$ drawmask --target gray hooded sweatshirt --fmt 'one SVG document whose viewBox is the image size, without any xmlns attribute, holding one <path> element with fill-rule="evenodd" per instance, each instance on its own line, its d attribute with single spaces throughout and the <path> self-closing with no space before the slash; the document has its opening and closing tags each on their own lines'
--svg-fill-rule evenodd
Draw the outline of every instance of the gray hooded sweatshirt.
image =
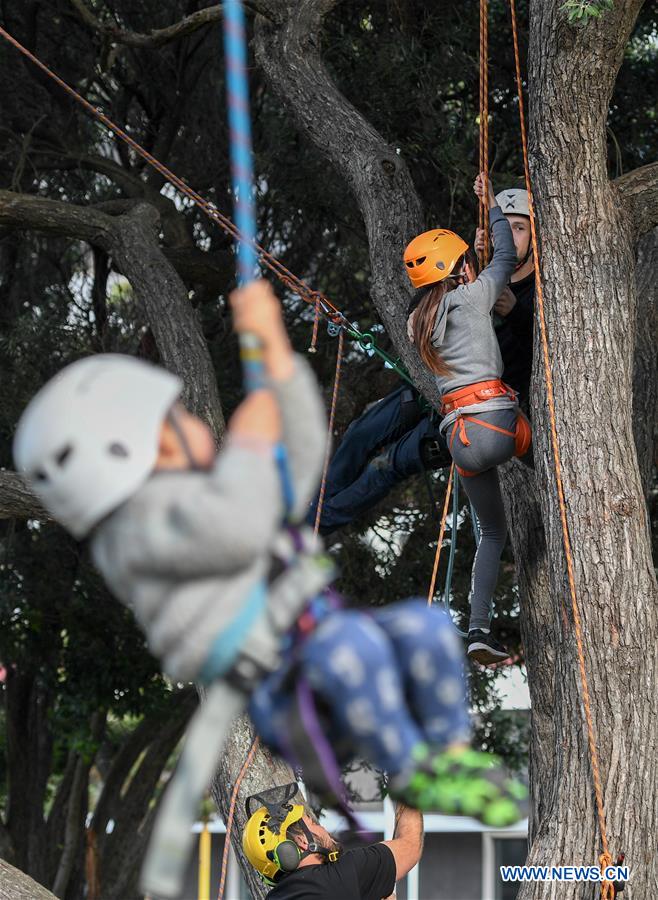
<svg viewBox="0 0 658 900">
<path fill-rule="evenodd" d="M 183 682 L 196 679 L 212 664 L 207 681 L 229 669 L 268 601 L 266 581 L 274 545 L 290 543 L 282 529 L 284 503 L 279 469 L 271 446 L 228 437 L 212 471 L 157 472 L 127 501 L 100 524 L 92 538 L 91 549 L 94 561 L 117 597 L 132 609 L 147 638 L 150 648 L 170 677 Z M 297 355 L 293 377 L 284 382 L 271 382 L 282 416 L 283 444 L 287 451 L 290 479 L 294 496 L 292 519 L 301 519 L 317 486 L 325 451 L 326 429 L 323 405 L 313 373 L 304 359 Z M 293 590 L 315 589 L 303 579 Z"/>
<path fill-rule="evenodd" d="M 510 226 L 499 207 L 495 205 L 490 211 L 490 224 L 493 232 L 494 250 L 492 259 L 473 283 L 461 285 L 446 293 L 439 307 L 431 342 L 451 370 L 448 376 L 435 376 L 441 394 L 447 394 L 475 383 L 499 379 L 503 371 L 503 364 L 492 320 L 492 309 L 514 270 L 517 262 L 516 251 Z M 469 413 L 491 411 L 516 405 L 510 398 L 502 397 L 467 407 Z M 457 410 L 444 417 L 440 430 L 446 430 L 458 416 Z"/>
</svg>

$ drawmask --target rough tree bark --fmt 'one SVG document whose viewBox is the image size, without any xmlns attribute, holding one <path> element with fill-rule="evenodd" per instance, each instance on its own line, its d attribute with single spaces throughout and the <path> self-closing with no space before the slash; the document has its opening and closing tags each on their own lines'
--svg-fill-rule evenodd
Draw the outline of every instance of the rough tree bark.
<svg viewBox="0 0 658 900">
<path fill-rule="evenodd" d="M 656 336 L 658 332 L 658 257 L 658 227 L 639 240 L 636 276 L 637 310 L 636 345 L 633 378 L 633 425 L 641 479 L 645 498 L 650 494 L 652 478 L 656 463 L 656 447 L 658 415 L 658 355 L 656 351 Z"/>
<path fill-rule="evenodd" d="M 246 771 L 238 793 L 232 831 L 232 844 L 240 864 L 243 876 L 254 900 L 262 900 L 268 891 L 262 881 L 245 859 L 241 851 L 241 841 L 243 829 L 247 819 L 245 805 L 248 796 L 261 790 L 291 782 L 296 779 L 290 768 L 282 761 L 273 757 L 265 750 L 261 748 L 255 754 L 253 762 Z M 242 766 L 247 757 L 253 738 L 253 733 L 247 717 L 241 717 L 232 729 L 226 743 L 220 766 L 212 785 L 212 794 L 226 822 L 233 789 Z"/>
<path fill-rule="evenodd" d="M 627 42 L 641 4 L 640 0 L 616 0 L 613 11 L 579 29 L 569 28 L 559 0 L 535 0 L 531 5 L 529 75 L 532 170 L 542 249 L 542 270 L 568 520 L 574 555 L 576 585 L 585 639 L 585 656 L 598 746 L 611 852 L 625 850 L 634 875 L 625 895 L 630 899 L 655 896 L 658 890 L 654 832 L 658 809 L 656 747 L 658 743 L 655 641 L 658 633 L 657 598 L 645 504 L 633 434 L 632 392 L 638 302 L 635 286 L 635 239 L 656 223 L 655 166 L 624 177 L 621 185 L 610 184 L 606 171 L 605 126 L 610 97 Z M 524 607 L 526 656 L 533 699 L 553 696 L 553 742 L 550 755 L 546 753 L 542 706 L 533 724 L 532 754 L 540 804 L 529 861 L 539 865 L 554 862 L 596 863 L 600 848 L 577 662 L 545 408 L 545 386 L 541 371 L 534 387 L 535 449 L 551 591 L 532 594 L 532 606 Z M 523 886 L 520 899 L 590 897 L 592 886 L 547 883 Z M 548 639 L 555 662 L 545 652 Z"/>
<path fill-rule="evenodd" d="M 55 895 L 22 872 L 0 859 L 0 900 L 55 900 Z"/>
</svg>

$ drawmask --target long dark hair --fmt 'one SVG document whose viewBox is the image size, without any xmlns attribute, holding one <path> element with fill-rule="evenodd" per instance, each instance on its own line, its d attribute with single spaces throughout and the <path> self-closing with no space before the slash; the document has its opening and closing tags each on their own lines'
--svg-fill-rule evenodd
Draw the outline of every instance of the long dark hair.
<svg viewBox="0 0 658 900">
<path fill-rule="evenodd" d="M 423 363 L 430 371 L 439 376 L 445 377 L 451 374 L 451 369 L 443 359 L 432 343 L 432 336 L 436 323 L 437 313 L 446 293 L 454 289 L 458 283 L 458 275 L 452 275 L 431 286 L 422 297 L 415 308 L 415 315 L 413 323 L 413 339 Z M 453 268 L 453 272 L 460 272 L 463 267 L 465 261 L 473 267 L 474 263 L 473 255 L 470 249 L 457 260 Z"/>
</svg>

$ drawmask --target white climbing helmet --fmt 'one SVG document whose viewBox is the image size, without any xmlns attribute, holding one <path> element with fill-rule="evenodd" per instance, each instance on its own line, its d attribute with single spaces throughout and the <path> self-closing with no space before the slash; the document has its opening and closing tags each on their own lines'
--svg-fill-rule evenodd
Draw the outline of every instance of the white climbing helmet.
<svg viewBox="0 0 658 900">
<path fill-rule="evenodd" d="M 527 190 L 523 189 L 510 189 L 502 191 L 494 198 L 504 215 L 519 215 L 529 217 L 530 215 Z"/>
<path fill-rule="evenodd" d="M 21 416 L 14 439 L 13 450 L 17 468 L 25 474 L 35 493 L 48 511 L 77 538 L 81 539 L 106 515 L 131 496 L 152 471 L 157 457 L 161 424 L 182 390 L 182 382 L 169 372 L 128 356 L 117 354 L 102 354 L 83 359 L 66 367 L 37 393 Z"/>
</svg>

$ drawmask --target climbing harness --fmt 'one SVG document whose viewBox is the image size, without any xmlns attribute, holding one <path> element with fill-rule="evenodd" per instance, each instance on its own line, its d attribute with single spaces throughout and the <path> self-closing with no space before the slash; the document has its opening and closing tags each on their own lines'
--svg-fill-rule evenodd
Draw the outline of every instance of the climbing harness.
<svg viewBox="0 0 658 900">
<path fill-rule="evenodd" d="M 472 384 L 443 396 L 441 413 L 445 416 L 457 410 L 457 418 L 451 428 L 450 447 L 451 451 L 455 436 L 458 432 L 463 446 L 469 446 L 470 442 L 466 430 L 465 423 L 470 422 L 513 438 L 515 442 L 515 456 L 522 457 L 528 452 L 532 439 L 531 425 L 525 415 L 519 408 L 514 432 L 492 424 L 471 414 L 463 412 L 464 408 L 475 405 L 500 397 L 508 397 L 516 403 L 517 393 L 500 379 Z M 465 470 L 457 466 L 458 473 L 465 477 L 470 477 L 478 473 Z"/>
<path fill-rule="evenodd" d="M 613 863 L 609 849 L 598 756 L 586 667 L 582 625 L 576 590 L 573 558 L 562 475 L 551 364 L 549 350 L 534 205 L 530 173 L 518 36 L 515 0 L 509 0 L 512 26 L 519 111 L 525 178 L 528 200 L 536 281 L 537 308 L 550 424 L 550 436 L 568 580 L 578 656 L 583 703 L 587 728 L 588 745 L 592 770 L 595 799 L 602 849 L 599 861 L 602 871 Z M 603 879 L 601 894 L 602 900 L 613 900 L 615 889 L 613 883 Z"/>
</svg>

